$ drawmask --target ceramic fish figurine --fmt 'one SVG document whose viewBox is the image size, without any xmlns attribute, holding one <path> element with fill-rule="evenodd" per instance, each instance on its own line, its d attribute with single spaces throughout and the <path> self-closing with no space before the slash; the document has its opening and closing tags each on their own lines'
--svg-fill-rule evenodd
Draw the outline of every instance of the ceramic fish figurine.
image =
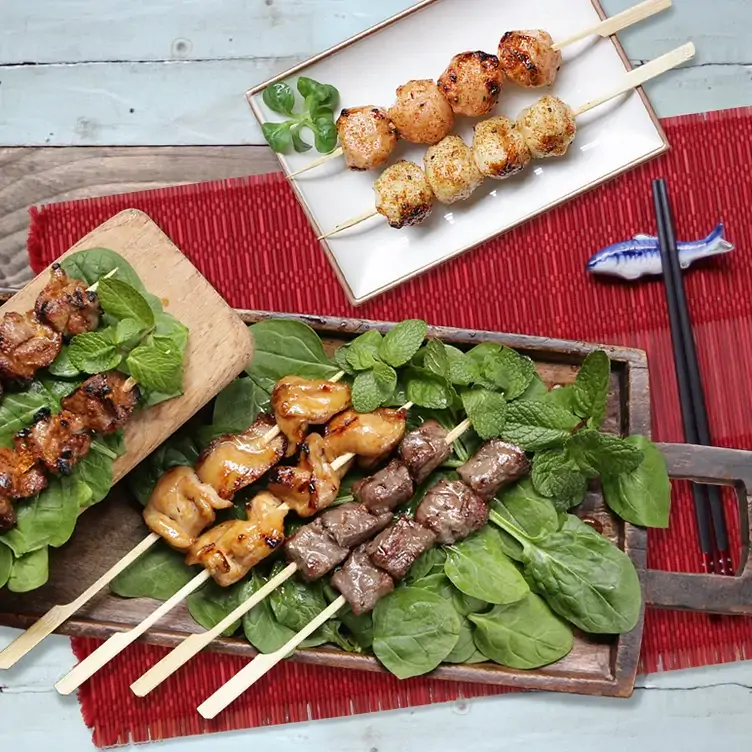
<svg viewBox="0 0 752 752">
<path fill-rule="evenodd" d="M 646 275 L 662 275 L 662 261 L 657 237 L 646 235 L 635 235 L 632 239 L 614 244 L 596 253 L 587 264 L 587 271 L 596 274 L 613 276 L 628 280 L 635 280 Z M 686 269 L 695 261 L 727 253 L 734 250 L 734 246 L 724 238 L 724 226 L 721 222 L 706 238 L 692 242 L 678 242 L 677 246 L 681 268 Z"/>
</svg>

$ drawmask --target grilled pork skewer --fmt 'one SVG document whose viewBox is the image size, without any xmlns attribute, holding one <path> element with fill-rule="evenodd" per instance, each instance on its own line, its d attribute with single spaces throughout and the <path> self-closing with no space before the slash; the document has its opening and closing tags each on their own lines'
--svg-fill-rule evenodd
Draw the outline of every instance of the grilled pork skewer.
<svg viewBox="0 0 752 752">
<path fill-rule="evenodd" d="M 524 450 L 501 440 L 494 440 L 484 445 L 459 471 L 463 480 L 451 481 L 442 480 L 429 489 L 417 510 L 414 519 L 401 516 L 367 544 L 362 542 L 350 553 L 344 564 L 331 578 L 331 585 L 342 594 L 281 648 L 273 653 L 259 655 L 198 707 L 198 712 L 205 718 L 212 719 L 292 651 L 305 639 L 348 603 L 355 616 L 371 611 L 379 600 L 394 590 L 394 581 L 404 578 L 418 557 L 436 544 L 452 545 L 482 528 L 488 521 L 488 502 L 502 486 L 514 482 L 528 472 L 529 464 Z M 317 562 L 320 557 L 320 547 L 312 546 L 315 555 L 308 555 L 311 561 Z M 477 493 L 475 488 L 481 489 L 484 495 Z M 316 565 L 316 573 L 323 567 Z"/>
<path fill-rule="evenodd" d="M 481 117 L 488 114 L 496 105 L 506 79 L 522 87 L 533 88 L 552 85 L 561 66 L 561 50 L 589 36 L 608 37 L 671 6 L 671 0 L 647 0 L 555 44 L 548 32 L 540 30 L 507 32 L 501 39 L 497 56 L 478 51 L 465 52 L 455 55 L 436 83 L 429 81 L 409 81 L 407 92 L 397 96 L 397 104 L 388 113 L 374 105 L 343 110 L 337 124 L 340 146 L 332 152 L 317 159 L 287 177 L 291 179 L 343 155 L 347 168 L 354 170 L 367 170 L 379 168 L 386 164 L 400 137 L 415 143 L 437 144 L 451 131 L 454 115 Z M 435 97 L 436 89 L 450 106 L 451 112 Z M 430 118 L 423 116 L 427 107 L 433 112 Z M 422 97 L 410 97 L 417 87 Z"/>
<path fill-rule="evenodd" d="M 481 173 L 491 177 L 504 178 L 522 170 L 531 157 L 564 156 L 576 136 L 576 119 L 585 113 L 635 88 L 692 58 L 695 51 L 693 43 L 688 43 L 626 74 L 620 85 L 610 92 L 575 109 L 554 97 L 546 96 L 524 111 L 515 125 L 505 119 L 494 118 L 498 126 L 490 126 L 493 133 L 489 134 L 482 128 L 474 144 L 474 160 Z M 387 168 L 374 184 L 375 208 L 343 223 L 317 238 L 323 240 L 380 214 L 396 229 L 421 223 L 431 214 L 434 196 L 446 204 L 467 198 L 481 182 L 469 162 L 468 148 L 456 140 L 450 144 L 438 144 L 427 152 L 426 172 L 413 162 L 401 161 Z M 438 158 L 443 165 L 432 166 L 432 158 Z M 505 121 L 510 124 L 508 128 L 499 128 L 498 124 Z"/>
<path fill-rule="evenodd" d="M 53 607 L 0 653 L 0 669 L 12 666 L 94 597 L 98 592 L 135 561 L 162 537 L 177 550 L 188 550 L 198 534 L 215 520 L 215 509 L 222 508 L 228 500 L 218 495 L 214 487 L 209 488 L 193 471 L 175 468 L 167 473 L 144 511 L 145 520 L 152 532 L 101 576 L 77 598 L 70 603 Z M 263 416 L 259 419 L 266 426 L 260 442 L 253 443 L 259 426 L 259 420 L 233 443 L 226 437 L 217 438 L 212 448 L 216 452 L 223 452 L 227 463 L 231 464 L 231 472 L 222 476 L 225 481 L 231 476 L 237 480 L 239 458 L 245 462 L 247 484 L 255 482 L 269 467 L 264 467 L 264 463 L 269 461 L 268 452 L 277 453 L 279 441 L 284 443 L 279 457 L 285 452 L 286 440 L 281 435 L 279 427 Z M 200 467 L 206 481 L 218 480 L 212 477 L 215 466 L 204 453 Z M 0 481 L 2 481 L 3 456 L 0 452 Z M 336 382 L 345 374 L 341 371 L 330 380 Z"/>
</svg>

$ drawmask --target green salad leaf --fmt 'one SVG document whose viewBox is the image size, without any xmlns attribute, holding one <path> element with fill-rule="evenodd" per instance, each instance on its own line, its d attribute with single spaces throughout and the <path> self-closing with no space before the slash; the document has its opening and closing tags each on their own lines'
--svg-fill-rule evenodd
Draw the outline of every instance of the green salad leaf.
<svg viewBox="0 0 752 752">
<path fill-rule="evenodd" d="M 549 402 L 525 400 L 519 400 L 509 405 L 503 437 L 528 451 L 536 451 L 564 445 L 579 422 L 579 418 L 568 411 Z"/>
<path fill-rule="evenodd" d="M 7 583 L 7 587 L 11 592 L 20 593 L 28 592 L 39 588 L 47 581 L 49 574 L 49 548 L 44 547 L 24 555 L 14 561 Z"/>
<path fill-rule="evenodd" d="M 14 562 L 14 556 L 10 548 L 4 545 L 0 541 L 0 588 L 4 587 L 10 577 Z"/>
<path fill-rule="evenodd" d="M 270 599 L 266 598 L 247 612 L 242 619 L 243 632 L 247 640 L 261 653 L 273 653 L 284 645 L 295 635 L 295 631 L 279 623 L 273 612 Z M 264 577 L 255 567 L 251 573 L 251 577 L 243 585 L 240 600 L 245 601 L 268 582 L 268 578 Z M 278 573 L 273 570 L 272 574 Z"/>
<path fill-rule="evenodd" d="M 575 434 L 568 440 L 567 447 L 568 455 L 575 460 L 581 471 L 590 477 L 602 477 L 619 475 L 623 473 L 629 473 L 638 468 L 643 459 L 643 452 L 638 446 L 619 437 L 604 434 L 592 429 L 585 429 Z"/>
<path fill-rule="evenodd" d="M 189 612 L 194 620 L 208 631 L 216 626 L 240 605 L 243 591 L 242 582 L 228 587 L 221 587 L 213 581 L 209 581 L 205 586 L 188 596 L 187 605 Z M 240 619 L 221 633 L 226 637 L 232 636 L 242 625 Z"/>
<path fill-rule="evenodd" d="M 427 326 L 424 321 L 416 319 L 408 319 L 394 326 L 384 337 L 379 347 L 379 355 L 382 360 L 396 369 L 407 364 L 419 350 L 427 334 Z"/>
<path fill-rule="evenodd" d="M 474 429 L 481 439 L 487 440 L 501 436 L 504 432 L 508 413 L 506 400 L 504 395 L 480 387 L 465 391 L 461 393 L 462 404 L 468 417 L 472 424 Z"/>
<path fill-rule="evenodd" d="M 153 546 L 122 572 L 114 578 L 109 587 L 116 595 L 127 598 L 147 597 L 162 601 L 166 601 L 192 579 L 198 573 L 185 565 L 185 556 L 162 543 Z"/>
<path fill-rule="evenodd" d="M 595 351 L 587 356 L 579 370 L 572 389 L 574 400 L 575 411 L 582 417 L 588 419 L 591 428 L 597 428 L 601 425 L 606 413 L 610 374 L 610 361 L 605 351 Z"/>
<path fill-rule="evenodd" d="M 587 490 L 587 478 L 573 459 L 565 452 L 561 450 L 549 450 L 536 453 L 533 459 L 532 468 L 532 483 L 536 491 L 546 497 L 554 499 L 568 508 L 575 506 L 581 502 Z"/>
</svg>

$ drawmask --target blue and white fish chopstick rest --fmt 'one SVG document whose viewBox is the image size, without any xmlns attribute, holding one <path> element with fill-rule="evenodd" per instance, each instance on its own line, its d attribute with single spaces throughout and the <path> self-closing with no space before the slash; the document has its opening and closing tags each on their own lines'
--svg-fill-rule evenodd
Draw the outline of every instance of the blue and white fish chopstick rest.
<svg viewBox="0 0 752 752">
<path fill-rule="evenodd" d="M 589 273 L 612 276 L 632 281 L 644 276 L 662 275 L 662 265 L 658 238 L 650 235 L 635 235 L 632 239 L 614 244 L 600 251 L 590 258 L 586 268 Z M 734 249 L 733 245 L 724 238 L 724 226 L 721 222 L 706 238 L 692 242 L 678 242 L 677 246 L 681 268 L 685 269 L 698 260 L 728 253 Z"/>
</svg>

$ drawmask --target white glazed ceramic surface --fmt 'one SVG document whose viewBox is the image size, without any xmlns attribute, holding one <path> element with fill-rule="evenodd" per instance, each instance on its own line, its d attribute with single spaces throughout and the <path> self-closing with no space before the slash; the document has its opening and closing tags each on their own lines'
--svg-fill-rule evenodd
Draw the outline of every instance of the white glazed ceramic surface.
<svg viewBox="0 0 752 752">
<path fill-rule="evenodd" d="M 662 134 L 640 96 L 634 92 L 583 115 L 578 121 L 578 136 L 566 158 L 534 161 L 524 173 L 506 181 L 487 180 L 468 201 L 446 206 L 436 203 L 430 219 L 418 227 L 395 230 L 380 215 L 328 239 L 329 249 L 350 301 L 355 305 L 439 264 L 603 181 L 665 150 Z M 545 28 L 557 41 L 600 21 L 590 0 L 439 0 L 390 26 L 308 66 L 298 73 L 339 88 L 342 108 L 363 105 L 391 106 L 397 86 L 411 79 L 438 78 L 454 54 L 471 49 L 496 53 L 500 37 L 507 30 Z M 625 65 L 611 39 L 592 38 L 564 49 L 564 62 L 552 89 L 525 90 L 506 83 L 495 113 L 513 117 L 543 94 L 553 93 L 575 108 L 611 90 L 625 73 Z M 319 234 L 374 207 L 373 183 L 380 171 L 358 173 L 347 170 L 341 157 L 296 178 L 298 191 Z M 426 147 L 400 142 L 389 163 L 404 158 L 422 165 Z M 313 149 L 307 153 L 281 156 L 283 167 L 289 174 L 321 155 Z M 260 92 L 250 98 L 261 121 L 282 119 L 264 106 Z M 474 119 L 458 118 L 454 131 L 471 144 Z M 294 86 L 296 75 L 287 80 Z"/>
</svg>

